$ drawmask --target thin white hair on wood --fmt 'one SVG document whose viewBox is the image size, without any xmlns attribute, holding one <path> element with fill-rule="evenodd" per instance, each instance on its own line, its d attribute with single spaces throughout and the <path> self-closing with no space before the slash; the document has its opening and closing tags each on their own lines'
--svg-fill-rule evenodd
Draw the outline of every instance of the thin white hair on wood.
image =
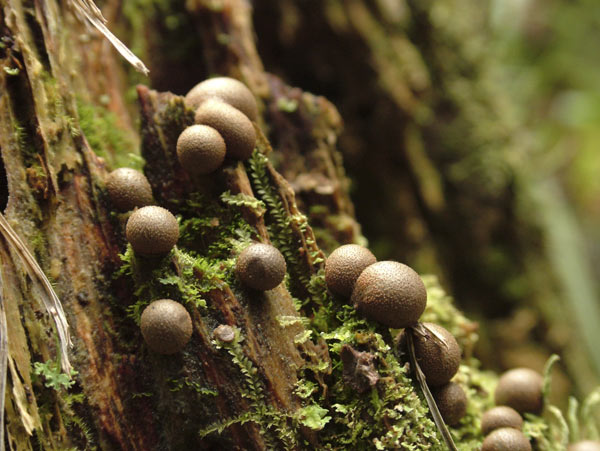
<svg viewBox="0 0 600 451">
<path fill-rule="evenodd" d="M 2 294 L 2 279 L 0 273 L 0 451 L 5 451 L 4 428 L 4 418 L 5 394 L 7 375 L 8 347 L 7 336 L 7 330 L 6 317 L 4 309 L 4 302 Z"/>
<path fill-rule="evenodd" d="M 106 25 L 107 21 L 103 16 L 100 10 L 95 4 L 93 0 L 70 0 L 69 2 L 79 20 L 89 26 L 90 24 L 99 31 L 134 68 L 145 75 L 148 75 L 149 70 L 139 58 L 108 29 Z"/>
<path fill-rule="evenodd" d="M 72 368 L 68 356 L 68 349 L 71 345 L 68 323 L 60 300 L 54 290 L 50 282 L 37 262 L 25 244 L 10 225 L 2 213 L 0 213 L 0 233 L 15 250 L 24 263 L 28 274 L 32 280 L 33 286 L 41 302 L 51 317 L 54 321 L 59 340 L 59 348 L 61 365 L 62 371 L 69 376 Z"/>
<path fill-rule="evenodd" d="M 426 339 L 432 339 L 437 342 L 441 345 L 447 350 L 449 349 L 449 345 L 445 337 L 438 332 L 434 329 L 429 327 L 425 324 L 419 322 L 413 329 L 414 332 Z"/>
<path fill-rule="evenodd" d="M 425 376 L 418 363 L 415 353 L 413 333 L 415 333 L 415 328 L 410 327 L 405 329 L 410 361 L 412 368 L 425 398 L 436 426 L 447 448 L 452 451 L 458 451 L 458 450 L 438 408 L 434 398 L 427 384 Z M 432 331 L 432 330 L 426 327 L 427 331 Z M 417 325 L 420 326 L 421 322 Z"/>
</svg>

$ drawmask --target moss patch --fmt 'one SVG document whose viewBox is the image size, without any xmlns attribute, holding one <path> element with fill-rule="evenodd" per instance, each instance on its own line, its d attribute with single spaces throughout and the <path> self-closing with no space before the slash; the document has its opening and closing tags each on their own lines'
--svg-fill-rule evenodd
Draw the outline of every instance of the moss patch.
<svg viewBox="0 0 600 451">
<path fill-rule="evenodd" d="M 119 127 L 117 119 L 114 113 L 90 103 L 85 102 L 81 99 L 78 99 L 77 106 L 80 127 L 90 146 L 96 154 L 106 160 L 108 166 L 113 168 L 124 167 L 130 167 L 141 171 L 145 160 L 140 156 L 138 145 L 131 136 Z"/>
</svg>

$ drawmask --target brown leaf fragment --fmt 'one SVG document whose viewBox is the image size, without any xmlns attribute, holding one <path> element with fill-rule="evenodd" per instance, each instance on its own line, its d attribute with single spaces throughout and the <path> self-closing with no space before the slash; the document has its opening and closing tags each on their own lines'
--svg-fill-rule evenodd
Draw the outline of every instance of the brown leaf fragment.
<svg viewBox="0 0 600 451">
<path fill-rule="evenodd" d="M 341 349 L 341 357 L 343 365 L 343 378 L 345 383 L 358 392 L 362 393 L 373 387 L 378 381 L 380 377 L 375 367 L 373 362 L 376 356 L 370 353 L 357 351 L 346 343 Z"/>
</svg>

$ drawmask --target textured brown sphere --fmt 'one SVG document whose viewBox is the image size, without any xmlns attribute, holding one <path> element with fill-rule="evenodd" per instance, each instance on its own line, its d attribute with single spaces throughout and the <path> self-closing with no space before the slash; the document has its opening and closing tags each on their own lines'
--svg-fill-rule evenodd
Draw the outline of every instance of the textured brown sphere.
<svg viewBox="0 0 600 451">
<path fill-rule="evenodd" d="M 128 211 L 133 209 L 153 204 L 153 196 L 151 187 L 145 175 L 135 169 L 129 168 L 120 168 L 111 172 L 108 176 L 106 182 L 106 186 L 113 205 L 120 211 Z"/>
<path fill-rule="evenodd" d="M 497 406 L 485 412 L 482 417 L 481 422 L 481 429 L 484 436 L 495 430 L 501 428 L 513 428 L 521 431 L 523 424 L 523 420 L 520 414 L 512 408 L 507 406 Z"/>
<path fill-rule="evenodd" d="M 500 378 L 495 393 L 495 401 L 497 405 L 505 405 L 513 408 L 522 414 L 526 412 L 535 413 L 540 413 L 543 407 L 543 397 L 542 393 L 543 379 L 541 375 L 533 370 L 526 368 L 517 368 L 505 372 Z"/>
<path fill-rule="evenodd" d="M 171 354 L 176 353 L 182 350 L 188 342 L 192 334 L 192 323 L 190 315 L 185 308 L 179 303 L 169 299 L 162 299 L 153 302 L 145 308 L 141 316 L 141 320 L 140 325 L 142 334 L 148 346 L 154 351 L 161 354 Z"/>
<path fill-rule="evenodd" d="M 377 261 L 375 256 L 366 248 L 362 246 L 354 244 L 347 244 L 339 247 L 333 251 L 326 261 L 325 270 L 325 277 L 327 286 L 330 291 L 335 294 L 346 297 L 350 297 L 356 281 L 364 269 Z"/>
<path fill-rule="evenodd" d="M 437 336 L 436 338 L 430 331 L 429 336 L 425 337 L 415 333 L 414 340 L 415 353 L 418 363 L 426 377 L 427 382 L 429 386 L 439 386 L 448 383 L 457 372 L 461 361 L 461 350 L 456 340 L 452 334 L 443 327 L 433 323 L 423 323 L 423 325 L 432 330 L 439 336 L 443 337 L 447 347 L 440 343 Z"/>
<path fill-rule="evenodd" d="M 238 257 L 236 265 L 236 273 L 241 282 L 248 287 L 257 290 L 264 291 L 272 289 L 278 286 L 283 280 L 286 273 L 286 263 L 284 258 L 280 251 L 273 246 L 267 244 L 257 243 L 251 245 L 242 251 Z"/>
<path fill-rule="evenodd" d="M 427 298 L 426 289 L 419 275 L 411 268 L 403 264 L 392 261 L 381 261 L 373 264 L 364 269 L 357 280 L 351 297 L 351 301 L 360 313 L 373 320 L 392 328 L 401 328 L 412 326 L 417 323 L 426 306 Z"/>
<path fill-rule="evenodd" d="M 224 102 L 236 108 L 246 115 L 251 121 L 255 121 L 258 115 L 258 110 L 255 98 L 250 90 L 241 82 L 235 79 L 227 77 L 216 77 L 204 81 L 198 84 L 188 92 L 185 98 L 185 102 L 187 106 L 193 109 L 197 109 L 205 100 L 215 98 Z"/>
<path fill-rule="evenodd" d="M 204 125 L 192 125 L 184 130 L 180 135 L 177 142 L 177 153 L 180 164 L 185 170 L 191 174 L 207 174 L 213 172 L 221 166 L 225 158 L 226 150 L 225 142 L 217 130 L 211 127 Z"/>
<path fill-rule="evenodd" d="M 532 449 L 530 442 L 522 432 L 513 428 L 502 428 L 494 430 L 485 439 L 482 446 L 481 451 L 531 451 Z"/>
<path fill-rule="evenodd" d="M 196 112 L 195 119 L 196 124 L 204 124 L 216 129 L 223 138 L 226 144 L 226 151 L 228 155 L 236 159 L 245 160 L 251 156 L 256 142 L 256 133 L 254 127 L 249 119 L 239 110 L 224 102 L 214 99 L 210 99 L 202 103 Z"/>
<path fill-rule="evenodd" d="M 584 441 L 577 442 L 568 446 L 567 451 L 600 451 L 600 441 L 592 441 L 586 440 Z"/>
<path fill-rule="evenodd" d="M 432 392 L 433 395 L 439 410 L 444 420 L 448 425 L 453 426 L 457 424 L 465 415 L 467 407 L 467 397 L 461 386 L 452 382 L 443 386 L 435 388 Z"/>
<path fill-rule="evenodd" d="M 143 255 L 159 255 L 168 253 L 176 243 L 179 237 L 179 228 L 176 218 L 167 210 L 161 207 L 155 206 L 148 206 L 136 210 L 130 217 L 126 226 L 126 237 L 129 242 L 136 253 Z"/>
</svg>

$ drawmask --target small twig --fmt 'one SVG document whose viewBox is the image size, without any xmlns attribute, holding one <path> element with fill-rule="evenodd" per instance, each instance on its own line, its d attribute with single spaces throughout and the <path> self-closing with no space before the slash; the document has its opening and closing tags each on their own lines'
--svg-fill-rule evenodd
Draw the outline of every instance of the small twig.
<svg viewBox="0 0 600 451">
<path fill-rule="evenodd" d="M 452 451 L 458 451 L 458 450 L 444 421 L 440 413 L 436 403 L 432 395 L 426 382 L 425 376 L 419 366 L 415 354 L 413 335 L 414 331 L 413 328 L 406 328 L 405 330 L 411 365 L 421 388 L 423 392 L 430 410 L 432 414 L 434 422 L 440 433 L 447 447 Z"/>
<path fill-rule="evenodd" d="M 91 25 L 97 29 L 129 63 L 133 65 L 136 70 L 147 76 L 149 71 L 142 61 L 106 27 L 107 22 L 99 9 L 95 4 L 93 0 L 70 0 L 69 2 L 79 20 L 87 25 Z"/>
<path fill-rule="evenodd" d="M 70 376 L 71 372 L 71 366 L 68 356 L 68 349 L 71 345 L 68 324 L 61 302 L 43 271 L 25 244 L 7 221 L 2 213 L 0 213 L 0 236 L 4 237 L 11 246 L 13 247 L 24 263 L 28 274 L 32 280 L 34 288 L 38 291 L 44 306 L 55 323 L 60 343 L 58 352 L 60 355 L 61 365 L 63 372 Z"/>
</svg>

